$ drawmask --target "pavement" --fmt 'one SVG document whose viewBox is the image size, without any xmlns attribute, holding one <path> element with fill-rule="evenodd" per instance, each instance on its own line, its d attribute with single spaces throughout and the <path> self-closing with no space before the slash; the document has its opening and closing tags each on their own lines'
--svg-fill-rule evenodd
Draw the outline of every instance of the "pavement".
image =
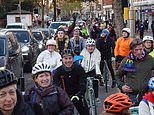
<svg viewBox="0 0 154 115">
<path fill-rule="evenodd" d="M 144 36 L 153 36 L 152 31 L 153 30 L 147 30 L 149 31 L 144 31 Z M 137 36 L 135 37 L 139 37 L 139 33 L 135 35 Z"/>
</svg>

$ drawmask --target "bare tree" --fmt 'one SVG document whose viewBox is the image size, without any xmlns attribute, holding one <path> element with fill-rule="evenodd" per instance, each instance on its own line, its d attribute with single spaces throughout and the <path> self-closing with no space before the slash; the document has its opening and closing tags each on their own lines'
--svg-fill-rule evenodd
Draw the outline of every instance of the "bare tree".
<svg viewBox="0 0 154 115">
<path fill-rule="evenodd" d="M 123 16 L 122 3 L 123 0 L 113 0 L 112 5 L 113 3 L 114 17 L 114 24 L 117 35 L 118 38 L 121 34 L 121 31 L 124 26 Z"/>
</svg>

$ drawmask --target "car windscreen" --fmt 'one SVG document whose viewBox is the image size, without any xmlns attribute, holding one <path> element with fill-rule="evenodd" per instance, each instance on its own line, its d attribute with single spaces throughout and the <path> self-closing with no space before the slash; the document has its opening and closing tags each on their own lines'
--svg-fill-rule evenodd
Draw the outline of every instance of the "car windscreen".
<svg viewBox="0 0 154 115">
<path fill-rule="evenodd" d="M 61 26 L 66 25 L 67 27 L 69 26 L 65 23 L 51 23 L 50 28 L 55 29 L 56 29 L 60 26 L 63 25 Z"/>
<path fill-rule="evenodd" d="M 49 32 L 45 30 L 42 30 L 43 34 L 44 32 L 45 37 L 49 37 Z"/>
<path fill-rule="evenodd" d="M 35 37 L 35 39 L 39 41 L 43 40 L 43 36 L 42 36 L 41 32 L 32 32 L 34 37 Z"/>
<path fill-rule="evenodd" d="M 6 47 L 5 46 L 5 39 L 1 39 L 0 37 L 0 56 L 4 56 L 5 54 Z"/>
<path fill-rule="evenodd" d="M 29 33 L 26 31 L 13 31 L 13 32 L 17 38 L 18 42 L 23 43 L 28 43 L 30 38 Z"/>
<path fill-rule="evenodd" d="M 7 27 L 5 28 L 10 29 L 14 28 L 17 29 L 21 29 L 23 27 L 20 25 L 7 25 Z"/>
</svg>

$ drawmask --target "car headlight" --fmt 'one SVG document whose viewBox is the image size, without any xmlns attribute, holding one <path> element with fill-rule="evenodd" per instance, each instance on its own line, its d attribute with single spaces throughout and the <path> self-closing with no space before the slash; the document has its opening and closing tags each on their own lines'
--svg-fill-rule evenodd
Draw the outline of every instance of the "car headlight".
<svg viewBox="0 0 154 115">
<path fill-rule="evenodd" d="M 6 69 L 5 65 L 4 67 L 0 67 L 0 70 L 5 70 Z"/>
<path fill-rule="evenodd" d="M 27 46 L 23 46 L 22 48 L 22 52 L 28 52 L 29 51 L 29 47 Z"/>
</svg>

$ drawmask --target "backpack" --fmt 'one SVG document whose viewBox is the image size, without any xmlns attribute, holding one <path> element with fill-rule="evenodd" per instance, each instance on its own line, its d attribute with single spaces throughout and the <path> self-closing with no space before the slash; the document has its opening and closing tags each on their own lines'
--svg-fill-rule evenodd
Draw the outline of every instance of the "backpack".
<svg viewBox="0 0 154 115">
<path fill-rule="evenodd" d="M 149 107 L 149 104 L 147 100 L 146 99 L 142 99 L 143 103 L 144 101 Z"/>
</svg>

